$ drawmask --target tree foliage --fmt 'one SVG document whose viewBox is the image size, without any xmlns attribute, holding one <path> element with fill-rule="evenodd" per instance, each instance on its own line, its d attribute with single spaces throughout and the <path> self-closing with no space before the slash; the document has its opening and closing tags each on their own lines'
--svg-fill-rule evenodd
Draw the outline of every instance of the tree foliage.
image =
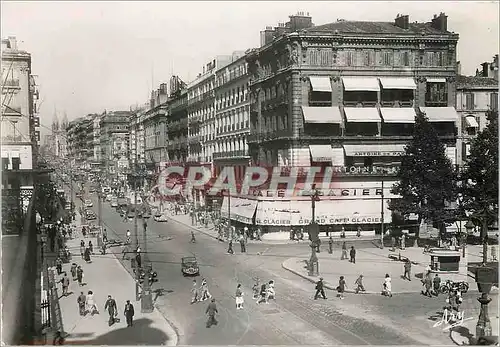
<svg viewBox="0 0 500 347">
<path fill-rule="evenodd" d="M 466 161 L 463 176 L 463 183 L 461 191 L 463 198 L 463 205 L 466 210 L 476 213 L 498 206 L 498 145 L 498 111 L 489 111 L 486 116 L 489 122 L 486 128 L 482 130 L 472 142 L 469 156 Z"/>
<path fill-rule="evenodd" d="M 394 199 L 390 205 L 390 209 L 399 213 L 404 216 L 414 213 L 418 215 L 419 221 L 424 220 L 441 223 L 453 217 L 454 212 L 446 208 L 445 202 L 455 201 L 457 196 L 456 179 L 456 174 L 450 159 L 446 156 L 445 147 L 439 138 L 435 130 L 423 112 L 417 114 L 412 141 L 405 147 L 405 152 L 402 157 L 401 166 L 397 175 L 398 183 L 392 188 L 392 193 L 400 195 L 402 199 Z"/>
</svg>

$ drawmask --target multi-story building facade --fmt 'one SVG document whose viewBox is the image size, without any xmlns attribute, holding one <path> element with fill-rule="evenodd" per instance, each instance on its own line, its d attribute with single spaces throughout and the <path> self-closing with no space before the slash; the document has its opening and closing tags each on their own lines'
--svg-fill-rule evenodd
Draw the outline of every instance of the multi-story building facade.
<svg viewBox="0 0 500 347">
<path fill-rule="evenodd" d="M 215 77 L 215 127 L 209 129 L 215 136 L 215 151 L 212 156 L 214 165 L 214 172 L 218 175 L 224 166 L 234 166 L 236 178 L 240 182 L 244 176 L 245 168 L 249 165 L 250 159 L 247 142 L 247 136 L 250 131 L 249 120 L 250 116 L 249 78 L 245 52 L 234 52 L 231 58 L 232 61 L 227 65 L 216 70 Z"/>
<path fill-rule="evenodd" d="M 458 75 L 457 80 L 456 107 L 459 114 L 457 146 L 457 163 L 462 166 L 470 153 L 471 142 L 478 132 L 484 129 L 487 125 L 486 113 L 490 110 L 498 111 L 499 94 L 498 93 L 498 79 L 495 79 L 494 70 L 487 62 L 482 65 L 482 71 L 476 76 L 468 76 Z M 497 68 L 497 76 L 498 78 L 498 66 Z M 497 57 L 497 66 L 498 64 L 498 55 Z"/>
<path fill-rule="evenodd" d="M 170 80 L 170 92 L 168 104 L 167 125 L 167 134 L 168 142 L 167 147 L 169 162 L 179 164 L 186 164 L 189 155 L 188 148 L 188 94 L 187 85 L 177 76 L 173 76 Z"/>
<path fill-rule="evenodd" d="M 411 138 L 416 112 L 424 111 L 446 145 L 446 151 L 452 162 L 456 164 L 456 124 L 458 117 L 455 107 L 456 51 L 458 35 L 447 30 L 447 17 L 443 12 L 426 23 L 412 23 L 406 15 L 397 17 L 393 22 L 354 22 L 342 20 L 329 24 L 314 26 L 311 17 L 300 12 L 287 23 L 261 33 L 261 47 L 246 53 L 249 66 L 251 92 L 249 149 L 253 164 L 283 167 L 283 171 L 290 172 L 291 168 L 317 166 L 325 176 L 328 166 L 335 174 L 335 184 L 323 188 L 321 201 L 316 204 L 316 221 L 324 227 L 328 226 L 336 230 L 361 230 L 368 233 L 380 232 L 382 225 L 392 221 L 387 199 L 395 198 L 390 191 L 395 182 L 387 172 L 397 170 L 405 145 Z M 249 200 L 253 210 L 244 220 L 254 220 L 256 224 L 267 226 L 269 231 L 286 230 L 292 225 L 308 225 L 312 217 L 310 197 L 298 196 L 285 184 L 277 187 L 289 189 L 278 192 L 261 190 L 255 194 L 265 196 Z M 295 188 L 309 188 L 303 181 L 296 184 Z M 235 206 L 242 203 L 235 199 L 230 199 Z M 286 199 L 277 195 L 289 194 Z M 300 171 L 293 174 L 302 178 Z M 296 210 L 301 213 L 283 212 Z M 239 214 L 232 206 L 233 214 Z"/>
<path fill-rule="evenodd" d="M 149 108 L 149 103 L 141 107 L 137 107 L 132 110 L 132 114 L 130 119 L 129 130 L 129 155 L 130 167 L 133 167 L 134 160 L 137 160 L 137 163 L 141 165 L 145 164 L 145 145 L 144 122 L 146 112 Z"/>
<path fill-rule="evenodd" d="M 96 168 L 95 161 L 93 166 L 90 164 L 93 162 L 95 151 L 94 128 L 96 119 L 99 119 L 99 116 L 95 114 L 90 114 L 86 116 L 78 118 L 68 123 L 65 131 L 67 144 L 68 157 L 71 158 L 71 166 L 75 168 L 87 169 Z"/>
<path fill-rule="evenodd" d="M 160 162 L 168 160 L 167 143 L 167 127 L 166 129 L 168 107 L 167 106 L 168 97 L 167 84 L 163 83 L 156 91 L 152 91 L 149 109 L 143 114 L 144 140 L 144 160 L 147 168 L 154 171 L 160 164 Z"/>
<path fill-rule="evenodd" d="M 211 163 L 215 151 L 216 137 L 216 125 L 215 116 L 216 112 L 215 99 L 215 87 L 216 71 L 222 67 L 227 65 L 231 60 L 231 56 L 218 56 L 203 67 L 203 71 L 198 76 L 195 80 L 188 84 L 188 117 L 189 127 L 188 134 L 189 152 L 188 161 L 200 163 Z"/>
<path fill-rule="evenodd" d="M 37 83 L 31 67 L 32 58 L 30 53 L 18 48 L 16 37 L 9 37 L 1 40 L 2 92 L 1 144 L 2 164 L 2 235 L 13 235 L 17 237 L 2 237 L 2 247 L 3 251 L 2 264 L 4 269 L 15 269 L 15 276 L 3 276 L 2 305 L 2 316 L 10 318 L 2 320 L 2 342 L 11 345 L 29 343 L 39 328 L 36 317 L 37 301 L 36 281 L 38 273 L 37 268 L 38 253 L 37 232 L 35 222 L 37 185 L 40 177 L 38 150 L 40 137 L 37 105 L 38 95 Z"/>
<path fill-rule="evenodd" d="M 128 130 L 131 113 L 130 111 L 114 111 L 110 112 L 105 112 L 100 118 L 100 141 L 102 164 L 108 177 L 113 177 L 117 178 L 121 176 L 126 178 L 128 171 L 128 164 L 129 132 Z"/>
</svg>

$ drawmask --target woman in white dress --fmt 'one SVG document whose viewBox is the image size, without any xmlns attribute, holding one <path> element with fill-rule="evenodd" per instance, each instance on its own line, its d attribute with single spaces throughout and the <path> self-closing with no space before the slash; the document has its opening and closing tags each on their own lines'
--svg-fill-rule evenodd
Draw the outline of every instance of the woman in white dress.
<svg viewBox="0 0 500 347">
<path fill-rule="evenodd" d="M 271 299 L 275 300 L 275 294 L 274 281 L 272 280 L 270 280 L 267 287 L 267 300 Z"/>
<path fill-rule="evenodd" d="M 86 297 L 86 311 L 90 313 L 92 315 L 95 313 L 99 313 L 97 305 L 95 302 L 93 293 L 92 291 L 88 291 L 88 293 Z"/>
<path fill-rule="evenodd" d="M 385 295 L 391 297 L 392 297 L 392 288 L 391 279 L 388 273 L 387 275 L 386 273 L 384 283 Z"/>
<path fill-rule="evenodd" d="M 241 289 L 241 284 L 238 284 L 237 287 L 235 295 L 236 307 L 236 309 L 243 309 L 244 300 L 243 297 L 243 293 Z"/>
<path fill-rule="evenodd" d="M 200 289 L 201 295 L 201 301 L 204 301 L 211 298 L 211 294 L 209 293 L 207 281 L 204 279 L 203 278 Z"/>
</svg>

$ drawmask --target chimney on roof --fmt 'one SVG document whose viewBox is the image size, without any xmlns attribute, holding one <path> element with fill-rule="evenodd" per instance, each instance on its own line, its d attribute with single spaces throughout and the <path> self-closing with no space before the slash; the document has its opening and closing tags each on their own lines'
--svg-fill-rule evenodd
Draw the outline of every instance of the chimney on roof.
<svg viewBox="0 0 500 347">
<path fill-rule="evenodd" d="M 447 32 L 447 17 L 449 17 L 444 14 L 446 13 L 441 12 L 439 16 L 435 15 L 431 22 L 431 27 L 442 32 Z"/>
<path fill-rule="evenodd" d="M 457 70 L 456 74 L 457 72 L 457 75 L 461 75 L 461 62 L 459 61 L 457 61 L 456 66 Z"/>
<path fill-rule="evenodd" d="M 265 30 L 260 32 L 261 42 L 261 47 L 262 47 L 268 44 L 274 40 L 275 36 L 275 31 L 271 26 L 267 26 Z"/>
<path fill-rule="evenodd" d="M 9 46 L 9 48 L 13 50 L 17 50 L 18 49 L 17 44 L 17 40 L 15 36 L 10 36 L 8 37 L 9 43 L 10 48 Z"/>
<path fill-rule="evenodd" d="M 395 26 L 400 28 L 403 29 L 408 29 L 409 27 L 409 15 L 401 15 L 399 13 L 395 19 Z"/>
<path fill-rule="evenodd" d="M 274 28 L 275 35 L 273 36 L 277 37 L 281 36 L 283 34 L 287 31 L 287 28 L 286 28 L 284 23 L 278 23 L 278 26 Z"/>
<path fill-rule="evenodd" d="M 490 65 L 490 64 L 491 63 L 485 62 L 481 64 L 482 68 L 481 78 L 482 77 L 489 77 Z"/>
<path fill-rule="evenodd" d="M 296 15 L 289 16 L 290 20 L 288 25 L 291 30 L 291 32 L 299 31 L 300 30 L 309 28 L 313 26 L 312 19 L 308 12 L 307 14 L 304 12 L 300 12 Z"/>
</svg>

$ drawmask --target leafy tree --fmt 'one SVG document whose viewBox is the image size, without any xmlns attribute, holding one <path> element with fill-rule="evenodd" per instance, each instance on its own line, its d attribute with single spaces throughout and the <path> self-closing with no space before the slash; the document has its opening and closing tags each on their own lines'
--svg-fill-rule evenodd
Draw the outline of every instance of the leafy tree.
<svg viewBox="0 0 500 347">
<path fill-rule="evenodd" d="M 498 210 L 498 163 L 498 111 L 489 111 L 486 116 L 489 122 L 486 128 L 480 132 L 476 138 L 472 141 L 470 155 L 465 164 L 463 175 L 463 181 L 461 192 L 463 199 L 463 205 L 465 210 L 477 214 L 484 213 L 486 210 L 494 212 L 489 216 L 494 218 L 495 210 Z"/>
<path fill-rule="evenodd" d="M 451 162 L 445 153 L 445 148 L 433 127 L 429 122 L 425 114 L 419 112 L 417 115 L 412 139 L 405 149 L 405 153 L 402 158 L 400 170 L 397 175 L 398 183 L 392 188 L 392 193 L 400 195 L 402 199 L 393 199 L 390 204 L 390 209 L 404 216 L 414 213 L 418 215 L 419 226 L 422 220 L 434 222 L 439 225 L 440 232 L 444 229 L 446 221 L 454 217 L 454 212 L 446 208 L 445 202 L 456 201 L 457 194 L 456 175 Z M 417 246 L 419 236 L 417 228 L 415 242 Z"/>
</svg>

